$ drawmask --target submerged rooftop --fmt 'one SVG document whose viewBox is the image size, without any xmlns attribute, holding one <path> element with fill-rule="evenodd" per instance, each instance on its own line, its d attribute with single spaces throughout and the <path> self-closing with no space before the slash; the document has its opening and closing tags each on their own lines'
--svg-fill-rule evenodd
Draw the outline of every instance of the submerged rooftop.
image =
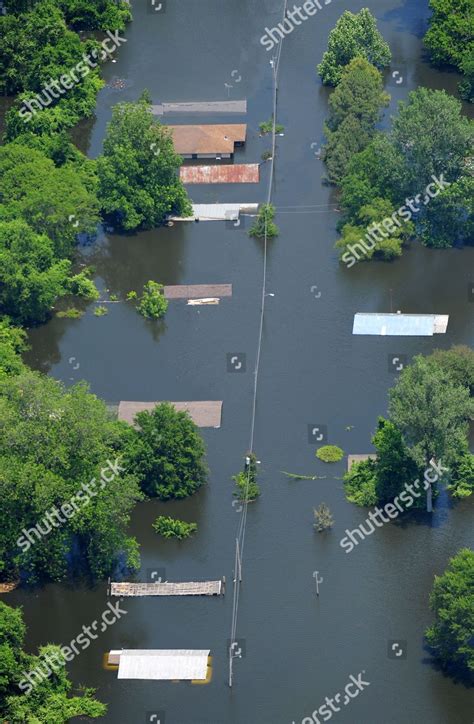
<svg viewBox="0 0 474 724">
<path fill-rule="evenodd" d="M 393 313 L 389 314 L 367 313 L 358 313 L 354 315 L 353 332 L 354 335 L 407 336 L 431 336 L 437 333 L 445 333 L 448 325 L 449 315 L 425 314 L 409 314 Z"/>
<path fill-rule="evenodd" d="M 233 154 L 235 144 L 244 144 L 246 137 L 247 124 L 209 124 L 207 125 L 173 125 L 167 126 L 172 132 L 174 147 L 177 153 L 186 156 L 202 156 L 207 155 L 211 157 L 218 155 L 227 157 Z"/>
<path fill-rule="evenodd" d="M 211 650 L 131 650 L 111 651 L 109 655 L 109 664 L 119 663 L 118 679 L 159 680 L 197 680 L 206 679 L 209 654 Z"/>
</svg>

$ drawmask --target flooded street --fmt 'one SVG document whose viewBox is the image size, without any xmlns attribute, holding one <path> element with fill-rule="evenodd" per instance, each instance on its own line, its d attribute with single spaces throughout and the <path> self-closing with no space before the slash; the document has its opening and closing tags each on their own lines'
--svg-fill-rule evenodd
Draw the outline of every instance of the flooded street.
<svg viewBox="0 0 474 724">
<path fill-rule="evenodd" d="M 474 248 L 433 250 L 414 245 L 395 263 L 358 264 L 349 270 L 340 265 L 335 248 L 337 215 L 335 190 L 321 182 L 326 170 L 315 154 L 322 143 L 328 93 L 315 74 L 330 32 L 345 8 L 356 12 L 366 4 L 355 0 L 342 4 L 335 0 L 286 37 L 281 55 L 277 121 L 285 126 L 284 137 L 278 137 L 273 195 L 280 235 L 268 244 L 266 307 L 255 426 L 255 450 L 260 463 L 261 497 L 248 511 L 237 637 L 243 640 L 243 659 L 234 661 L 234 688 L 227 686 L 235 540 L 239 518 L 232 504 L 232 476 L 241 469 L 248 446 L 262 278 L 262 243 L 248 237 L 249 218 L 237 228 L 222 222 L 185 223 L 132 235 L 108 234 L 83 251 L 81 261 L 95 266 L 98 288 L 121 299 L 151 279 L 167 284 L 232 283 L 233 296 L 212 307 L 189 307 L 183 302 L 171 302 L 164 323 L 146 322 L 127 301 L 110 305 L 107 317 L 94 317 L 91 304 L 82 319 L 55 319 L 31 332 L 27 363 L 69 384 L 85 379 L 93 392 L 114 406 L 121 400 L 223 400 L 222 428 L 203 430 L 210 470 L 208 487 L 190 499 L 165 504 L 154 501 L 136 506 L 130 531 L 141 544 L 142 568 L 137 578 L 146 581 L 154 569 L 165 569 L 168 580 L 228 579 L 225 598 L 125 599 L 126 614 L 68 666 L 73 681 L 98 688 L 97 697 L 109 705 L 106 722 L 145 724 L 153 712 L 165 712 L 165 724 L 298 724 L 361 671 L 370 685 L 333 719 L 342 724 L 472 724 L 473 693 L 435 670 L 423 645 L 423 632 L 432 619 L 427 602 L 433 579 L 462 546 L 473 546 L 472 499 L 453 506 L 443 498 L 432 518 L 383 526 L 348 555 L 339 546 L 340 537 L 363 522 L 368 512 L 345 501 L 341 480 L 347 460 L 330 466 L 318 461 L 308 438 L 308 426 L 326 425 L 329 441 L 349 453 L 367 453 L 378 416 L 386 414 L 387 392 L 397 377 L 389 359 L 462 344 L 474 346 L 473 305 L 467 291 L 474 270 Z M 270 119 L 272 102 L 271 55 L 258 42 L 264 31 L 281 21 L 281 0 L 167 0 L 164 12 L 154 13 L 150 2 L 134 0 L 132 22 L 116 61 L 103 69 L 108 85 L 99 95 L 96 118 L 75 130 L 75 141 L 92 157 L 99 155 L 113 104 L 135 99 L 148 87 L 154 102 L 248 99 L 247 144 L 236 152 L 235 163 L 256 163 L 270 146 L 270 137 L 259 137 L 258 123 Z M 429 14 L 427 0 L 379 0 L 371 7 L 404 81 L 397 86 L 387 73 L 392 99 L 384 123 L 409 91 L 421 85 L 455 91 L 457 76 L 430 69 L 420 43 Z M 67 643 L 106 608 L 106 582 L 92 589 L 57 585 L 9 594 L 7 603 L 24 607 L 29 649 L 48 642 Z M 120 648 L 211 649 L 213 676 L 209 685 L 117 680 L 116 672 L 103 669 L 103 653 Z M 450 314 L 447 334 L 428 338 L 352 337 L 354 313 L 392 311 Z M 267 194 L 269 163 L 261 166 L 260 184 L 188 186 L 193 202 L 263 202 Z M 199 523 L 193 540 L 173 542 L 160 539 L 150 525 L 162 512 Z M 332 532 L 320 537 L 313 530 L 313 507 L 326 501 L 336 519 Z M 228 373 L 226 354 L 246 354 L 246 373 Z M 167 117 L 165 122 L 241 122 L 228 117 Z M 397 661 L 387 656 L 389 640 L 405 641 L 407 657 Z M 328 477 L 296 481 L 284 476 L 281 471 Z M 314 570 L 324 578 L 316 598 Z"/>
</svg>

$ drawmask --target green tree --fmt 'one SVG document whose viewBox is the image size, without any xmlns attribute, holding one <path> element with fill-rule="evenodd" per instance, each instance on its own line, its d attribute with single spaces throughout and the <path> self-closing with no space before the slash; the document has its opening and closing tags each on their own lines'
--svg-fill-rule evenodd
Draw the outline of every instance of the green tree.
<svg viewBox="0 0 474 724">
<path fill-rule="evenodd" d="M 126 534 L 131 509 L 141 497 L 137 481 L 119 458 L 132 431 L 126 424 L 111 419 L 105 404 L 90 393 L 84 383 L 65 389 L 60 383 L 48 377 L 25 369 L 10 377 L 0 377 L 0 415 L 3 423 L 0 429 L 0 494 L 3 503 L 0 512 L 0 579 L 5 580 L 15 579 L 22 570 L 33 580 L 61 580 L 70 572 L 84 571 L 99 579 L 108 574 L 119 561 L 133 569 L 138 566 L 137 542 Z M 54 523 L 45 519 L 46 513 L 67 503 L 80 492 L 82 497 L 76 499 L 76 512 L 71 516 L 64 514 Z M 25 530 L 34 528 L 41 523 L 41 538 L 34 534 L 18 543 Z M 109 462 L 120 464 L 112 476 Z M 109 482 L 104 483 L 101 473 L 104 468 Z M 85 497 L 86 485 L 92 491 Z"/>
<path fill-rule="evenodd" d="M 44 656 L 60 656 L 60 647 L 51 645 L 40 647 L 39 656 L 27 654 L 23 649 L 26 630 L 21 609 L 14 609 L 0 601 L 0 716 L 2 720 L 14 722 L 28 722 L 32 724 L 63 724 L 72 718 L 82 716 L 97 718 L 105 714 L 108 707 L 95 699 L 93 689 L 83 689 L 80 696 L 69 697 L 72 686 L 64 666 L 53 671 L 50 677 L 45 678 L 33 688 L 23 675 L 35 669 L 43 660 Z"/>
<path fill-rule="evenodd" d="M 71 28 L 81 30 L 124 30 L 127 23 L 131 21 L 132 17 L 130 3 L 120 0 L 96 0 L 92 3 L 91 0 L 57 0 L 64 14 L 66 21 Z"/>
<path fill-rule="evenodd" d="M 148 319 L 158 319 L 164 316 L 168 307 L 168 302 L 164 295 L 164 286 L 154 281 L 148 281 L 144 286 L 143 293 L 137 308 L 141 315 Z"/>
<path fill-rule="evenodd" d="M 16 321 L 27 325 L 45 321 L 55 300 L 64 293 L 70 270 L 70 262 L 66 260 L 56 261 L 54 254 L 53 243 L 45 234 L 36 234 L 24 221 L 18 220 L 9 222 L 0 222 L 0 310 Z"/>
<path fill-rule="evenodd" d="M 344 66 L 357 56 L 364 58 L 377 68 L 383 68 L 389 65 L 391 58 L 390 48 L 377 29 L 376 20 L 367 8 L 363 8 L 359 13 L 354 14 L 346 10 L 337 22 L 335 28 L 329 33 L 328 50 L 324 53 L 322 61 L 317 68 L 324 84 L 337 85 L 341 79 Z"/>
<path fill-rule="evenodd" d="M 171 132 L 152 117 L 151 104 L 144 97 L 136 103 L 119 103 L 113 109 L 111 121 L 108 125 L 103 154 L 97 161 L 99 180 L 99 198 L 103 211 L 125 230 L 156 227 L 164 223 L 168 215 L 189 216 L 192 211 L 187 195 L 178 173 L 182 160 L 174 151 Z"/>
<path fill-rule="evenodd" d="M 393 423 L 399 428 L 419 467 L 426 468 L 432 458 L 449 467 L 455 462 L 463 448 L 467 436 L 468 422 L 474 411 L 474 406 L 467 387 L 460 386 L 454 383 L 450 374 L 420 355 L 415 357 L 410 365 L 403 370 L 395 386 L 390 390 L 389 415 Z"/>
<path fill-rule="evenodd" d="M 83 169 L 67 164 L 59 168 L 55 167 L 54 163 L 40 152 L 14 143 L 0 147 L 0 220 L 10 221 L 21 218 L 38 234 L 46 234 L 53 241 L 55 254 L 59 259 L 71 255 L 78 232 L 94 233 L 99 219 L 94 177 L 87 166 Z"/>
<path fill-rule="evenodd" d="M 465 345 L 456 345 L 447 350 L 437 349 L 426 359 L 430 360 L 449 375 L 453 383 L 459 386 L 466 387 L 469 389 L 471 397 L 474 396 L 474 350 Z"/>
<path fill-rule="evenodd" d="M 335 131 L 348 116 L 352 116 L 358 120 L 363 128 L 370 131 L 380 121 L 382 109 L 388 105 L 390 97 L 383 89 L 383 82 L 381 73 L 370 63 L 362 57 L 355 57 L 342 69 L 341 80 L 328 99 L 329 115 L 327 123 L 328 130 Z"/>
<path fill-rule="evenodd" d="M 383 504 L 390 502 L 403 490 L 406 484 L 411 484 L 419 477 L 419 469 L 403 439 L 400 431 L 393 422 L 379 418 L 378 427 L 372 441 L 377 451 L 375 492 L 377 497 L 377 502 Z M 420 507 L 425 507 L 425 502 L 422 497 L 415 499 L 415 507 L 418 502 Z"/>
<path fill-rule="evenodd" d="M 460 101 L 443 91 L 421 87 L 409 94 L 408 100 L 400 102 L 398 113 L 393 120 L 391 138 L 396 148 L 403 157 L 405 165 L 405 176 L 402 194 L 420 194 L 433 175 L 440 177 L 442 173 L 448 182 L 456 181 L 464 172 L 465 160 L 472 151 L 474 140 L 474 123 L 462 115 L 462 107 Z"/>
<path fill-rule="evenodd" d="M 343 68 L 340 82 L 329 100 L 329 116 L 324 130 L 329 142 L 324 150 L 324 158 L 328 171 L 328 180 L 333 183 L 338 183 L 346 174 L 352 157 L 364 149 L 369 143 L 375 132 L 375 125 L 380 119 L 382 108 L 388 104 L 389 96 L 383 90 L 382 76 L 376 68 L 363 58 L 357 56 Z"/>
<path fill-rule="evenodd" d="M 99 76 L 98 68 L 91 68 L 83 59 L 83 55 L 99 54 L 100 43 L 90 39 L 82 42 L 78 35 L 67 28 L 63 14 L 55 0 L 40 0 L 29 11 L 15 15 L 9 13 L 0 17 L 0 89 L 7 94 L 20 93 L 18 101 L 7 114 L 6 135 L 9 140 L 26 131 L 37 133 L 51 133 L 75 125 L 82 116 L 91 116 L 94 110 L 97 92 L 103 84 Z M 69 88 L 59 85 L 48 90 L 47 85 L 76 70 L 76 79 Z"/>
<path fill-rule="evenodd" d="M 334 525 L 334 521 L 333 517 L 329 508 L 325 503 L 321 503 L 318 507 L 314 509 L 314 519 L 315 517 L 314 527 L 318 532 L 322 532 L 329 529 Z"/>
<path fill-rule="evenodd" d="M 447 570 L 440 576 L 436 576 L 430 598 L 430 606 L 435 616 L 435 621 L 426 631 L 426 638 L 435 656 L 449 673 L 465 677 L 470 683 L 474 683 L 474 649 L 472 642 L 474 627 L 474 551 L 464 547 L 450 561 Z"/>
<path fill-rule="evenodd" d="M 391 218 L 393 211 L 392 203 L 386 199 L 375 198 L 369 203 L 360 208 L 354 223 L 345 224 L 342 228 L 341 236 L 336 243 L 336 248 L 340 249 L 341 257 L 344 261 L 344 255 L 351 246 L 362 240 L 366 251 L 360 260 L 367 260 L 373 257 L 388 260 L 401 256 L 403 246 L 414 233 L 414 225 L 410 222 L 406 222 L 402 225 L 398 226 L 394 224 Z M 390 230 L 383 226 L 383 220 L 388 220 L 387 224 Z"/>
<path fill-rule="evenodd" d="M 192 495 L 206 482 L 207 470 L 204 462 L 205 446 L 196 426 L 187 412 L 177 411 L 171 403 L 160 403 L 151 411 L 138 412 L 135 419 L 137 427 L 133 432 L 126 451 L 126 465 L 139 481 L 143 491 L 148 497 L 156 497 L 162 500 L 179 499 Z"/>
<path fill-rule="evenodd" d="M 474 176 L 461 176 L 461 177 L 448 188 L 430 201 L 426 208 L 425 214 L 420 221 L 420 236 L 423 244 L 430 247 L 439 248 L 448 248 L 455 245 L 474 244 Z"/>
<path fill-rule="evenodd" d="M 240 501 L 247 502 L 253 502 L 260 494 L 260 489 L 257 480 L 257 461 L 255 453 L 248 453 L 245 468 L 231 479 L 236 483 L 237 490 L 234 494 Z"/>
<path fill-rule="evenodd" d="M 197 531 L 197 523 L 187 523 L 184 521 L 170 517 L 164 516 L 159 516 L 155 521 L 152 526 L 158 534 L 166 538 L 177 538 L 181 540 L 189 537 Z"/>
<path fill-rule="evenodd" d="M 430 0 L 429 5 L 433 12 L 430 22 L 430 26 L 424 38 L 424 43 L 429 50 L 432 62 L 438 66 L 449 66 L 454 67 L 466 74 L 466 79 L 461 85 L 461 89 L 467 100 L 473 100 L 471 93 L 473 86 L 472 82 L 474 73 L 474 40 L 472 12 L 473 11 L 472 0 Z"/>
<path fill-rule="evenodd" d="M 249 232 L 249 236 L 257 238 L 272 238 L 278 235 L 279 231 L 277 226 L 274 222 L 275 212 L 275 207 L 271 204 L 261 204 L 259 208 L 258 214 Z"/>
<path fill-rule="evenodd" d="M 360 506 L 372 506 L 377 503 L 376 484 L 377 486 L 376 467 L 376 460 L 368 459 L 353 463 L 349 471 L 344 474 L 344 488 L 347 499 L 351 502 Z"/>
<path fill-rule="evenodd" d="M 20 328 L 11 326 L 8 316 L 0 319 L 0 379 L 6 377 L 20 373 L 25 367 L 19 354 L 27 348 L 26 341 L 26 333 Z"/>
</svg>

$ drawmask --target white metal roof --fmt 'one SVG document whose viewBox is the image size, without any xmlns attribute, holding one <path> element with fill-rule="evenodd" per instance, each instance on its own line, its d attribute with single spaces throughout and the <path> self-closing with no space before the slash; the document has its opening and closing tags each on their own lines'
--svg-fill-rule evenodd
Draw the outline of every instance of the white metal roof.
<svg viewBox="0 0 474 724">
<path fill-rule="evenodd" d="M 406 336 L 431 336 L 436 333 L 445 333 L 448 325 L 449 315 L 444 315 L 428 314 L 424 315 L 395 313 L 391 314 L 363 313 L 358 313 L 354 315 L 353 334 L 357 335 Z"/>
<path fill-rule="evenodd" d="M 120 654 L 120 658 L 118 674 L 118 679 L 157 680 L 193 680 L 206 679 L 209 650 L 122 650 Z"/>
<path fill-rule="evenodd" d="M 240 213 L 247 214 L 258 214 L 259 204 L 249 203 L 227 203 L 225 204 L 193 204 L 193 215 L 189 217 L 170 217 L 170 220 L 179 221 L 187 221 L 197 219 L 204 221 L 219 220 L 237 220 Z"/>
</svg>

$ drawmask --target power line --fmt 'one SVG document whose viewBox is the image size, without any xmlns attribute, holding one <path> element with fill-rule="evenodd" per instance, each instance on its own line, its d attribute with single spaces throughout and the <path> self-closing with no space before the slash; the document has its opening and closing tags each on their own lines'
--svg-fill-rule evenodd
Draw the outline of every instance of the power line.
<svg viewBox="0 0 474 724">
<path fill-rule="evenodd" d="M 234 650 L 236 646 L 236 637 L 242 565 L 246 528 L 251 467 L 251 461 L 248 457 L 246 461 L 247 475 L 244 496 L 242 503 L 242 514 L 240 519 L 236 541 L 236 549 L 231 636 L 229 651 L 229 685 L 231 688 L 233 681 L 233 660 L 236 656 Z M 258 382 L 265 310 L 267 267 L 267 220 L 265 217 L 264 238 L 263 270 L 260 317 L 254 378 L 250 435 L 249 452 L 253 454 Z M 274 164 L 276 145 L 276 120 L 277 110 L 278 76 L 283 40 L 278 45 L 277 56 L 272 58 L 271 64 L 273 71 L 273 103 L 272 154 L 267 196 L 267 205 L 271 201 L 274 172 Z M 283 1 L 283 20 L 286 18 L 288 0 Z"/>
</svg>

